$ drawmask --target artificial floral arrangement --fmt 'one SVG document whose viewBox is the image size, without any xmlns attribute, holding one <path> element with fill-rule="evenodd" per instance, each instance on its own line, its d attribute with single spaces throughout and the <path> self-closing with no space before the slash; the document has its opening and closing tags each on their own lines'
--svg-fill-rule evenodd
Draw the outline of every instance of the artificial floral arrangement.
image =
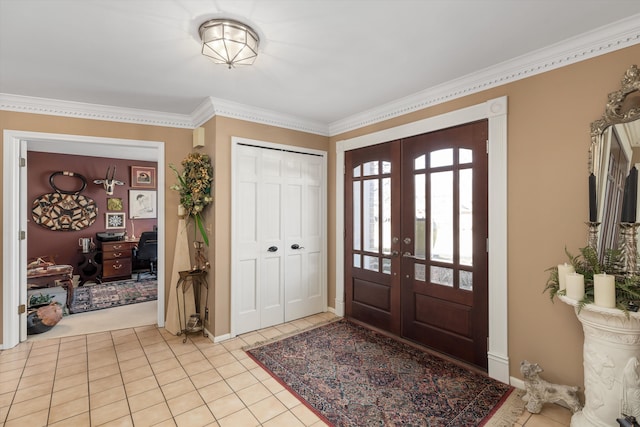
<svg viewBox="0 0 640 427">
<path fill-rule="evenodd" d="M 184 169 L 181 174 L 172 163 L 168 165 L 175 173 L 178 180 L 178 184 L 174 184 L 169 188 L 180 192 L 180 204 L 184 207 L 187 217 L 193 217 L 195 222 L 196 227 L 199 231 L 205 244 L 209 247 L 209 241 L 203 221 L 202 213 L 205 207 L 213 201 L 211 193 L 213 178 L 213 169 L 209 155 L 197 153 L 190 153 L 181 163 Z"/>
<path fill-rule="evenodd" d="M 620 250 L 608 250 L 601 264 L 596 250 L 591 245 L 580 249 L 580 254 L 575 256 L 569 253 L 565 247 L 565 251 L 575 272 L 584 276 L 584 285 L 585 289 L 584 296 L 578 303 L 578 312 L 586 305 L 594 303 L 594 275 L 604 273 L 615 276 L 615 281 L 616 307 L 628 315 L 628 311 L 637 311 L 640 307 L 640 276 L 624 274 L 622 267 L 622 255 Z M 559 281 L 558 266 L 547 269 L 551 273 L 543 291 L 548 292 L 552 301 L 556 295 L 566 295 L 566 290 L 560 290 Z"/>
</svg>

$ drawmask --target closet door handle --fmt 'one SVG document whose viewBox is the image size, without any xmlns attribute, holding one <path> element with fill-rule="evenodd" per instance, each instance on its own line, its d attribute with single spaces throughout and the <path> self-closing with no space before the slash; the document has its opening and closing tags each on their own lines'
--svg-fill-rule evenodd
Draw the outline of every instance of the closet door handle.
<svg viewBox="0 0 640 427">
<path fill-rule="evenodd" d="M 278 248 L 277 246 L 272 246 L 267 249 L 270 252 L 275 252 L 279 249 Z"/>
<path fill-rule="evenodd" d="M 291 249 L 295 250 L 304 249 L 304 247 L 303 247 L 298 244 L 292 244 L 291 247 Z"/>
</svg>

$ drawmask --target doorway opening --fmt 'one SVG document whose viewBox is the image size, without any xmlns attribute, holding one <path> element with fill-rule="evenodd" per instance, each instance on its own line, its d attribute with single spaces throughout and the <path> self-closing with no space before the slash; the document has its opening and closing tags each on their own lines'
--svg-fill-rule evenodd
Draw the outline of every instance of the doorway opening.
<svg viewBox="0 0 640 427">
<path fill-rule="evenodd" d="M 26 339 L 26 314 L 19 314 L 19 307 L 26 304 L 26 271 L 27 257 L 26 238 L 28 207 L 25 188 L 26 182 L 26 163 L 20 159 L 25 159 L 28 150 L 57 153 L 155 162 L 158 166 L 157 178 L 159 183 L 164 183 L 164 142 L 117 139 L 9 130 L 5 130 L 3 149 L 3 320 L 3 330 L 2 349 L 11 348 Z M 163 185 L 158 185 L 157 191 L 158 261 L 164 266 L 164 247 L 165 237 L 164 204 L 165 194 Z M 164 326 L 164 272 L 162 268 L 158 273 L 157 322 L 159 326 Z M 19 285 L 13 286 L 6 285 L 11 283 Z"/>
</svg>

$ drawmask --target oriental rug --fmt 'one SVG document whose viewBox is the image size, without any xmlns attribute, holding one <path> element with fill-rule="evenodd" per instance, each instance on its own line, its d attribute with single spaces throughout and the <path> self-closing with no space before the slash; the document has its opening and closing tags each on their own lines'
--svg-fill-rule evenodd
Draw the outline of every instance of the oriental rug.
<svg viewBox="0 0 640 427">
<path fill-rule="evenodd" d="M 252 358 L 270 372 L 272 376 L 296 395 L 313 411 L 330 424 L 338 426 L 453 426 L 457 427 L 485 425 L 512 393 L 514 388 L 417 348 L 344 320 L 340 320 L 246 351 Z M 513 411 L 512 418 L 491 425 L 512 425 L 522 411 L 522 406 Z"/>
<path fill-rule="evenodd" d="M 157 299 L 157 280 L 155 279 L 142 280 L 138 281 L 131 279 L 87 286 L 83 286 L 75 288 L 72 302 L 69 311 L 73 314 L 104 309 L 155 300 Z"/>
</svg>

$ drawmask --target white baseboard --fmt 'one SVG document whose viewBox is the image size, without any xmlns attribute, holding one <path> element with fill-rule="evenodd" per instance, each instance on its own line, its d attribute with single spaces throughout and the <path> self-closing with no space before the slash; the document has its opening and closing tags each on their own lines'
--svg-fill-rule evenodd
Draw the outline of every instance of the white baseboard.
<svg viewBox="0 0 640 427">
<path fill-rule="evenodd" d="M 510 385 L 516 388 L 523 390 L 525 389 L 525 386 L 524 381 L 518 378 L 510 376 Z"/>
</svg>

